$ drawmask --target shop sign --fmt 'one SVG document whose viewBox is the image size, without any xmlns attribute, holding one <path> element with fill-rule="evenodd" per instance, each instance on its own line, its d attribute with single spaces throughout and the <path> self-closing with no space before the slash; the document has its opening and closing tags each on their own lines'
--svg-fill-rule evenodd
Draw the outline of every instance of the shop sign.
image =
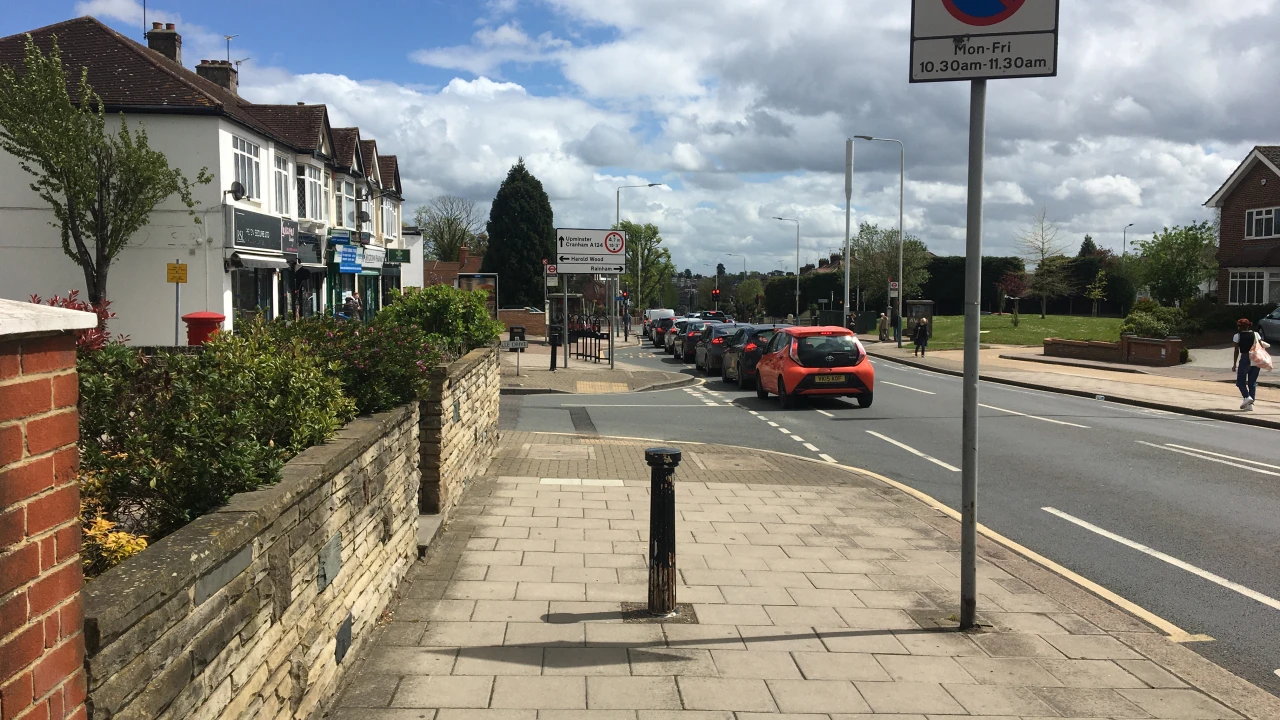
<svg viewBox="0 0 1280 720">
<path fill-rule="evenodd" d="M 340 273 L 358 274 L 362 269 L 362 247 L 351 245 L 342 245 L 334 248 L 335 256 L 338 260 L 339 270 Z"/>
<path fill-rule="evenodd" d="M 411 261 L 410 249 L 386 249 L 386 262 L 391 263 L 410 263 Z"/>
<path fill-rule="evenodd" d="M 240 208 L 233 208 L 233 246 L 239 247 L 270 250 L 278 252 L 281 250 L 281 218 L 248 211 Z"/>
<path fill-rule="evenodd" d="M 300 263 L 309 264 L 322 264 L 320 237 L 312 235 L 301 235 L 298 247 L 298 258 Z"/>
<path fill-rule="evenodd" d="M 374 246 L 364 247 L 363 259 L 362 263 L 364 268 L 369 269 L 375 269 L 380 272 L 382 266 L 385 260 L 385 248 Z"/>
<path fill-rule="evenodd" d="M 329 243 L 332 245 L 343 245 L 351 243 L 351 231 L 347 230 L 329 229 Z"/>
<path fill-rule="evenodd" d="M 299 225 L 296 221 L 287 219 L 281 219 L 281 251 L 285 253 L 299 253 Z"/>
</svg>

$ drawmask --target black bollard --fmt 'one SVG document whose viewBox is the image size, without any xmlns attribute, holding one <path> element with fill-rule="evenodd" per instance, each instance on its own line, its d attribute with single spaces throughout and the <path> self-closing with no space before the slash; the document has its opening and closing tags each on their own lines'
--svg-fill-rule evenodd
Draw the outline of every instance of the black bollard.
<svg viewBox="0 0 1280 720">
<path fill-rule="evenodd" d="M 676 518 L 673 475 L 681 459 L 681 451 L 673 448 L 650 448 L 645 451 L 646 462 L 651 468 L 651 497 L 649 555 L 649 588 L 648 609 L 651 615 L 666 616 L 675 613 L 677 577 L 675 537 Z"/>
</svg>

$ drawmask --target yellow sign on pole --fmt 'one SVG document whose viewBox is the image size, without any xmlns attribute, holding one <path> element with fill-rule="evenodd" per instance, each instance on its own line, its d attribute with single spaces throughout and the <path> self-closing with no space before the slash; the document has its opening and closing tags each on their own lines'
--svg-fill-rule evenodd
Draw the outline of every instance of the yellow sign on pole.
<svg viewBox="0 0 1280 720">
<path fill-rule="evenodd" d="M 187 265 L 184 263 L 167 263 L 167 282 L 172 283 L 187 283 Z"/>
</svg>

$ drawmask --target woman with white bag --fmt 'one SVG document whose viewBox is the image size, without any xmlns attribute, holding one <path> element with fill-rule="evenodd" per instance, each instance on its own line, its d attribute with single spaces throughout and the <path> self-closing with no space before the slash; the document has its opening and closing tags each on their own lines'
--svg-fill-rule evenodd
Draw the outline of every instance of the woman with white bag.
<svg viewBox="0 0 1280 720">
<path fill-rule="evenodd" d="M 1252 410 L 1256 397 L 1256 385 L 1260 371 L 1265 370 L 1269 372 L 1273 369 L 1271 357 L 1265 350 L 1270 345 L 1260 339 L 1257 333 L 1252 331 L 1251 321 L 1241 318 L 1237 323 L 1237 333 L 1232 337 L 1235 344 L 1232 369 L 1237 371 L 1236 387 L 1242 392 L 1243 400 L 1240 408 L 1247 411 Z"/>
</svg>

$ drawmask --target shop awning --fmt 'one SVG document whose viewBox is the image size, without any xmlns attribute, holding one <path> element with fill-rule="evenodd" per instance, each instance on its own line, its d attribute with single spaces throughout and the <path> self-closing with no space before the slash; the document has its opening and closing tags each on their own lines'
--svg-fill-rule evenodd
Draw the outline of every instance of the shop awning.
<svg viewBox="0 0 1280 720">
<path fill-rule="evenodd" d="M 273 256 L 239 252 L 234 252 L 229 259 L 230 266 L 240 268 L 267 269 L 281 270 L 288 269 L 288 263 L 283 256 Z"/>
</svg>

